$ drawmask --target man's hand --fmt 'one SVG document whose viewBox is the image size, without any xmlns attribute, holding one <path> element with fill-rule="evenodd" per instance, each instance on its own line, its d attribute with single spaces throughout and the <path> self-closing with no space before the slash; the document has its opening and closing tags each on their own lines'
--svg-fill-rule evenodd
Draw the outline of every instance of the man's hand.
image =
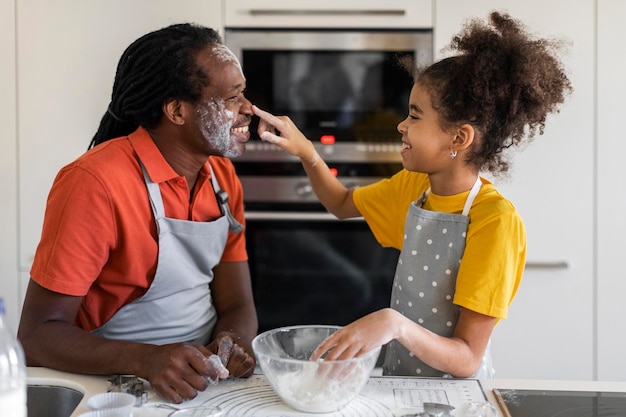
<svg viewBox="0 0 626 417">
<path fill-rule="evenodd" d="M 196 397 L 198 391 L 204 391 L 208 386 L 210 380 L 217 380 L 220 376 L 220 369 L 208 359 L 213 353 L 203 346 L 184 343 L 176 343 L 160 346 L 155 346 L 152 352 L 146 356 L 141 368 L 143 371 L 139 376 L 146 378 L 159 395 L 170 402 L 179 403 Z"/>
<path fill-rule="evenodd" d="M 228 370 L 231 376 L 238 377 L 249 377 L 254 371 L 256 364 L 254 357 L 246 352 L 243 347 L 236 343 L 239 337 L 229 332 L 220 332 L 211 343 L 206 347 L 211 351 L 217 355 Z"/>
</svg>

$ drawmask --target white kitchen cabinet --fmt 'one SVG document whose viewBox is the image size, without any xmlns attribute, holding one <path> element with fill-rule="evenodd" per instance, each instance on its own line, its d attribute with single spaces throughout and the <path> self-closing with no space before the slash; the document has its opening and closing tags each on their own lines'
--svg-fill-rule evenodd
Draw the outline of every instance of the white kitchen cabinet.
<svg viewBox="0 0 626 417">
<path fill-rule="evenodd" d="M 547 2 L 542 0 L 513 1 L 475 0 L 470 2 L 461 0 L 438 0 L 435 4 L 435 53 L 439 52 L 461 28 L 467 18 L 476 17 L 485 19 L 493 9 L 506 11 L 523 22 L 535 34 L 551 38 L 567 38 L 571 44 L 563 58 L 574 90 L 559 114 L 549 116 L 544 136 L 537 136 L 528 147 L 515 152 L 509 178 L 494 181 L 499 190 L 514 203 L 525 220 L 528 236 L 528 265 L 520 290 L 509 311 L 509 318 L 500 322 L 493 333 L 492 352 L 498 378 L 594 379 L 594 296 L 595 286 L 594 263 L 594 158 L 595 146 L 594 113 L 595 28 L 593 0 L 563 0 Z"/>
<path fill-rule="evenodd" d="M 624 257 L 626 246 L 626 196 L 623 185 L 624 154 L 626 156 L 626 136 L 623 126 L 626 104 L 624 100 L 626 96 L 626 61 L 624 57 L 624 41 L 626 34 L 624 27 L 626 20 L 626 3 L 622 0 L 598 0 L 597 14 L 598 18 L 597 85 L 598 90 L 597 127 L 598 135 L 597 200 L 597 232 L 598 240 L 597 257 L 598 261 L 597 316 L 598 320 L 597 333 L 598 346 L 597 353 L 599 380 L 626 380 L 626 336 L 623 323 L 624 309 L 624 296 L 626 292 Z"/>
<path fill-rule="evenodd" d="M 1 232 L 0 243 L 0 297 L 4 298 L 6 305 L 7 321 L 12 330 L 17 330 L 17 323 L 22 303 L 18 303 L 19 295 L 18 272 L 16 268 L 17 262 L 17 206 L 16 202 L 17 194 L 17 143 L 15 70 L 16 66 L 15 37 L 15 3 L 11 1 L 1 1 L 0 6 L 0 69 L 0 91 L 2 95 L 0 102 L 0 197 L 0 228 Z"/>
<path fill-rule="evenodd" d="M 224 26 L 230 28 L 242 28 L 246 27 L 267 28 L 366 28 L 405 29 L 432 28 L 432 8 L 433 0 L 388 0 L 383 2 L 372 0 L 319 0 L 315 1 L 305 0 L 292 0 L 288 2 L 281 0 L 229 0 L 224 2 Z"/>
<path fill-rule="evenodd" d="M 159 0 L 59 0 L 52 2 L 45 0 L 17 0 L 18 116 L 17 120 L 19 139 L 19 263 L 21 272 L 28 272 L 39 239 L 48 191 L 58 170 L 85 151 L 97 128 L 108 103 L 118 60 L 125 48 L 135 39 L 148 32 L 174 23 L 193 22 L 221 30 L 221 0 L 183 0 L 175 2 Z"/>
</svg>

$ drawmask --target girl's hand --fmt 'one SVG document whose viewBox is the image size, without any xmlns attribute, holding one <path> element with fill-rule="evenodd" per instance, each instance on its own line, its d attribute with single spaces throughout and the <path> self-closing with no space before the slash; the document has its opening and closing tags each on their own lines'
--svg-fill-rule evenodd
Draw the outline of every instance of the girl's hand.
<svg viewBox="0 0 626 417">
<path fill-rule="evenodd" d="M 258 134 L 263 141 L 269 142 L 275 144 L 289 153 L 296 156 L 305 161 L 313 161 L 317 155 L 312 143 L 308 140 L 291 120 L 288 116 L 275 116 L 268 112 L 264 111 L 253 105 L 252 107 L 254 112 L 260 119 L 258 130 Z"/>
<path fill-rule="evenodd" d="M 335 332 L 319 345 L 313 353 L 310 359 L 315 361 L 322 357 L 327 360 L 338 360 L 348 359 L 360 356 L 397 338 L 395 331 L 400 327 L 397 323 L 402 316 L 391 308 L 386 308 L 369 314 L 357 320 L 343 328 Z"/>
</svg>

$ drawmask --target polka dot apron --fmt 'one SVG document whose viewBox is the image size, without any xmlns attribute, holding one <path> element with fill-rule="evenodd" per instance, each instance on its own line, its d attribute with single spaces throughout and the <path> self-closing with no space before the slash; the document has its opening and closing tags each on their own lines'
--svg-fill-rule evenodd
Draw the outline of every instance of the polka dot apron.
<svg viewBox="0 0 626 417">
<path fill-rule="evenodd" d="M 445 337 L 452 337 L 461 309 L 452 302 L 455 291 L 457 274 L 464 251 L 466 236 L 469 220 L 468 213 L 482 183 L 478 177 L 468 196 L 462 215 L 424 210 L 422 206 L 428 195 L 430 190 L 426 191 L 419 199 L 410 205 L 406 221 L 403 247 L 398 262 L 391 297 L 391 307 L 430 331 Z M 435 377 L 450 377 L 450 376 L 425 364 L 398 342 L 394 340 L 386 346 L 383 370 L 385 375 L 393 375 Z M 484 357 L 476 377 L 491 377 L 491 361 L 488 345 Z"/>
</svg>

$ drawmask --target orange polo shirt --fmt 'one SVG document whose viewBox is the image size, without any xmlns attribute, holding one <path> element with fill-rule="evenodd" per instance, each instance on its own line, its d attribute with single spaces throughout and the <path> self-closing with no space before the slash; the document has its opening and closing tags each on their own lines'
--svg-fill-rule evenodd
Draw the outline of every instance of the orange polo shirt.
<svg viewBox="0 0 626 417">
<path fill-rule="evenodd" d="M 92 149 L 60 170 L 49 193 L 41 238 L 31 270 L 31 278 L 40 285 L 52 291 L 69 295 L 85 297 L 77 317 L 77 326 L 90 331 L 104 324 L 119 308 L 144 294 L 153 280 L 157 265 L 158 239 L 155 222 L 141 168 L 138 159 L 142 161 L 151 179 L 159 184 L 163 200 L 166 217 L 196 221 L 211 221 L 220 217 L 221 213 L 211 184 L 208 163 L 203 166 L 197 181 L 191 203 L 189 189 L 185 177 L 177 174 L 166 161 L 145 129 L 140 128 L 131 135 L 110 140 Z M 243 191 L 231 161 L 221 157 L 210 157 L 210 162 L 221 188 L 228 193 L 230 210 L 238 221 L 244 225 Z M 236 234 L 230 232 L 221 262 L 247 261 L 244 232 Z"/>
</svg>

